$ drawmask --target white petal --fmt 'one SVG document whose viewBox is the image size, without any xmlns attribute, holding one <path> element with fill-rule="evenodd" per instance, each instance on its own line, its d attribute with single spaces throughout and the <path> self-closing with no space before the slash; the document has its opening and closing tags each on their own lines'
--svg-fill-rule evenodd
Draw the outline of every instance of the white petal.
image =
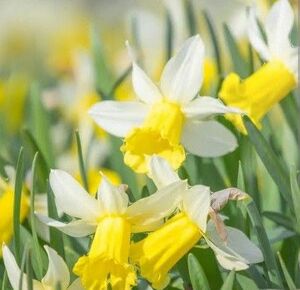
<svg viewBox="0 0 300 290">
<path fill-rule="evenodd" d="M 183 197 L 183 208 L 184 212 L 186 212 L 190 219 L 194 221 L 199 227 L 204 234 L 206 230 L 207 220 L 207 218 L 210 206 L 210 188 L 206 186 L 201 185 L 197 185 L 192 187 L 188 190 L 188 191 Z"/>
<path fill-rule="evenodd" d="M 290 70 L 294 73 L 295 77 L 295 78 L 298 82 L 298 75 L 299 71 L 298 67 L 299 65 L 298 61 L 299 57 L 298 50 L 299 52 L 299 47 L 290 47 L 287 51 L 286 55 L 284 57 L 284 62 Z"/>
<path fill-rule="evenodd" d="M 127 102 L 107 101 L 103 101 L 92 106 L 89 113 L 96 123 L 102 128 L 111 134 L 117 136 L 122 137 L 126 136 L 129 131 L 133 128 L 139 126 L 143 121 L 148 111 L 148 107 L 144 104 L 140 102 Z"/>
<path fill-rule="evenodd" d="M 199 35 L 192 37 L 185 41 L 177 54 L 169 60 L 164 69 L 161 79 L 161 89 L 165 97 L 167 98 L 185 103 L 194 98 L 200 89 L 203 78 L 204 45 Z"/>
<path fill-rule="evenodd" d="M 116 186 L 112 185 L 108 179 L 103 175 L 102 178 L 101 183 L 98 190 L 98 199 L 101 205 L 101 207 L 103 211 L 103 213 L 118 214 L 122 214 L 126 211 L 128 204 L 129 201 L 128 196 L 125 191 L 123 186 Z"/>
<path fill-rule="evenodd" d="M 152 225 L 157 222 L 170 215 L 178 206 L 187 188 L 187 183 L 184 181 L 177 181 L 167 186 L 162 188 L 155 193 L 148 197 L 139 200 L 130 206 L 127 211 L 127 215 L 131 221 L 132 224 L 137 227 Z"/>
<path fill-rule="evenodd" d="M 180 179 L 178 175 L 172 168 L 168 162 L 168 161 L 158 156 L 154 156 L 150 158 L 149 169 L 149 176 L 153 181 L 158 189 L 159 189 L 172 183 L 176 181 L 179 181 Z"/>
<path fill-rule="evenodd" d="M 37 218 L 42 222 L 48 226 L 57 228 L 59 230 L 68 235 L 75 237 L 84 237 L 89 235 L 95 232 L 96 228 L 96 223 L 89 222 L 85 220 L 78 220 L 72 221 L 68 223 L 67 224 L 50 218 L 49 217 L 36 214 Z"/>
<path fill-rule="evenodd" d="M 201 120 L 213 117 L 213 116 L 222 114 L 231 113 L 235 113 L 239 114 L 243 112 L 240 109 L 229 107 L 222 103 L 221 100 L 215 98 L 203 96 L 204 97 L 198 97 L 184 106 L 183 110 L 187 118 L 191 118 Z"/>
<path fill-rule="evenodd" d="M 227 235 L 227 240 L 224 242 L 219 236 L 213 224 L 209 223 L 207 232 L 205 237 L 208 244 L 214 251 L 219 262 L 225 269 L 232 270 L 232 269 L 239 270 L 243 270 L 247 268 L 249 264 L 258 263 L 263 262 L 263 257 L 261 252 L 259 248 L 253 243 L 252 243 L 244 233 L 234 228 L 230 227 L 226 227 Z"/>
<path fill-rule="evenodd" d="M 158 88 L 151 80 L 141 68 L 135 63 L 133 63 L 132 81 L 134 89 L 136 93 L 140 100 L 146 103 L 150 104 L 159 101 L 162 97 L 160 92 Z"/>
<path fill-rule="evenodd" d="M 50 177 L 50 184 L 52 189 L 55 196 L 55 200 L 59 208 L 66 213 L 71 216 L 84 219 L 91 220 L 96 219 L 99 215 L 99 210 L 98 202 L 84 190 L 80 184 L 70 175 L 64 171 L 60 170 L 51 170 Z"/>
<path fill-rule="evenodd" d="M 50 243 L 50 236 L 49 227 L 44 223 L 43 223 L 36 215 L 34 220 L 37 234 L 41 239 L 47 243 Z"/>
<path fill-rule="evenodd" d="M 249 40 L 251 44 L 264 60 L 269 60 L 271 56 L 270 57 L 270 53 L 269 49 L 264 40 L 262 34 L 258 25 L 255 12 L 253 8 L 249 11 L 247 30 Z"/>
<path fill-rule="evenodd" d="M 219 123 L 215 121 L 189 121 L 185 124 L 182 136 L 182 142 L 186 149 L 190 152 L 196 155 L 203 157 L 216 157 L 221 156 L 230 152 L 234 151 L 237 146 L 237 141 L 234 135 L 225 127 Z"/>
<path fill-rule="evenodd" d="M 265 27 L 268 41 L 268 45 L 272 55 L 276 57 L 280 57 L 290 45 L 289 37 L 293 24 L 294 20 L 294 16 L 292 8 L 287 0 L 279 0 L 273 5 L 266 19 Z"/>
<path fill-rule="evenodd" d="M 78 279 L 75 279 L 67 289 L 70 290 L 84 290 L 84 289 L 81 283 L 80 278 L 76 278 Z"/>
<path fill-rule="evenodd" d="M 215 248 L 215 251 L 216 257 L 219 263 L 224 269 L 231 270 L 240 271 L 249 268 L 248 264 L 242 260 L 240 260 L 235 257 L 227 255 L 224 255 L 220 254 Z"/>
<path fill-rule="evenodd" d="M 8 278 L 13 289 L 14 290 L 19 290 L 19 284 L 21 273 L 21 271 L 19 267 L 16 262 L 15 258 L 7 246 L 3 244 L 2 248 L 3 258 L 4 263 Z M 21 289 L 23 290 L 27 290 L 28 289 L 27 284 L 27 275 L 23 273 L 22 281 L 22 285 Z M 40 290 L 44 289 L 42 285 L 39 281 L 35 280 L 33 280 L 34 289 L 36 290 Z"/>
<path fill-rule="evenodd" d="M 48 264 L 48 268 L 46 273 L 42 280 L 42 284 L 55 288 L 58 285 L 60 285 L 61 289 L 65 289 L 69 286 L 70 280 L 70 275 L 69 270 L 66 264 L 63 259 L 59 256 L 55 250 L 47 246 L 44 246 L 45 249 L 47 253 L 49 262 Z"/>
</svg>

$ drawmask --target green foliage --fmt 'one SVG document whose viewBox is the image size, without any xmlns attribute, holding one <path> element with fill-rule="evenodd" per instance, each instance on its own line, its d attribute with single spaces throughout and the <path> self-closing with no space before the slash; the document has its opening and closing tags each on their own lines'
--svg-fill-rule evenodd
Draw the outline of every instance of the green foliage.
<svg viewBox="0 0 300 290">
<path fill-rule="evenodd" d="M 210 287 L 208 281 L 202 268 L 200 264 L 197 260 L 197 259 L 193 254 L 189 254 L 188 257 L 188 265 L 189 273 L 191 281 L 192 286 L 194 290 L 210 290 Z"/>
<path fill-rule="evenodd" d="M 15 182 L 14 201 L 13 219 L 14 239 L 14 247 L 15 255 L 17 263 L 20 263 L 21 259 L 20 254 L 20 212 L 21 204 L 22 190 L 24 174 L 24 155 L 23 148 L 21 148 L 19 153 L 18 160 L 16 168 L 16 178 Z"/>
</svg>

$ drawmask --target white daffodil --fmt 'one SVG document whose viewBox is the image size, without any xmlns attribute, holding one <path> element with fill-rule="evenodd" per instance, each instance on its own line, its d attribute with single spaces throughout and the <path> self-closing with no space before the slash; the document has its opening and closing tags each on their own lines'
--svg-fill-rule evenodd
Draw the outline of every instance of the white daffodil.
<svg viewBox="0 0 300 290">
<path fill-rule="evenodd" d="M 268 62 L 275 61 L 281 61 L 286 66 L 289 71 L 297 76 L 298 74 L 298 48 L 292 46 L 291 42 L 289 37 L 294 23 L 294 14 L 288 0 L 277 0 L 271 8 L 266 18 L 264 25 L 266 36 L 266 42 L 264 39 L 258 25 L 254 9 L 250 10 L 248 22 L 248 36 L 252 45 L 260 55 L 262 59 Z"/>
<path fill-rule="evenodd" d="M 83 290 L 79 279 L 74 280 L 74 282 L 70 284 L 70 275 L 69 270 L 66 264 L 62 258 L 58 255 L 56 251 L 51 248 L 45 245 L 44 247 L 48 256 L 48 260 L 49 262 L 47 271 L 45 275 L 41 281 L 33 280 L 33 290 L 55 290 L 59 285 L 61 290 Z M 27 275 L 24 273 L 21 280 L 21 271 L 13 255 L 8 247 L 4 243 L 2 247 L 4 264 L 6 269 L 7 274 L 13 290 L 28 290 L 27 281 Z M 19 284 L 22 279 L 22 284 L 20 288 Z"/>
<path fill-rule="evenodd" d="M 164 218 L 172 213 L 175 209 L 182 193 L 186 188 L 186 183 L 182 181 L 175 182 L 163 188 L 153 195 L 138 201 L 128 207 L 129 200 L 125 191 L 127 187 L 125 185 L 117 186 L 113 186 L 104 175 L 98 190 L 97 198 L 93 198 L 90 194 L 85 191 L 75 179 L 65 172 L 60 170 L 52 170 L 50 174 L 50 182 L 55 198 L 56 203 L 59 208 L 69 215 L 78 219 L 67 224 L 41 216 L 38 217 L 48 225 L 55 227 L 69 235 L 77 237 L 89 235 L 95 233 L 91 247 L 88 254 L 80 258 L 75 265 L 73 271 L 79 276 L 84 287 L 90 290 L 90 287 L 101 288 L 110 284 L 113 289 L 128 289 L 136 283 L 136 277 L 134 269 L 128 262 L 131 232 L 136 232 L 153 230 L 162 224 Z"/>
<path fill-rule="evenodd" d="M 294 16 L 292 8 L 287 0 L 278 0 L 272 7 L 266 19 L 264 26 L 266 34 L 267 44 L 265 41 L 258 25 L 254 10 L 250 10 L 248 25 L 248 36 L 252 45 L 266 63 L 253 74 L 243 80 L 235 73 L 229 74 L 225 79 L 219 93 L 220 98 L 228 105 L 236 107 L 246 112 L 255 124 L 260 128 L 261 126 L 261 120 L 274 104 L 278 103 L 285 97 L 297 86 L 298 80 L 298 48 L 292 46 L 289 38 L 294 22 Z M 236 115 L 226 115 L 236 126 L 242 133 L 246 133 L 241 117 Z"/>
<path fill-rule="evenodd" d="M 201 185 L 191 186 L 187 191 L 182 192 L 179 212 L 169 219 L 163 226 L 149 234 L 146 238 L 141 241 L 131 245 L 130 256 L 133 262 L 139 266 L 142 276 L 152 283 L 153 288 L 162 289 L 169 283 L 168 273 L 175 264 L 203 237 L 214 252 L 221 266 L 229 270 L 233 269 L 238 270 L 242 270 L 248 268 L 249 264 L 263 262 L 263 257 L 261 251 L 240 231 L 230 227 L 226 227 L 226 240 L 224 241 L 220 235 L 213 220 L 207 222 L 209 214 L 211 210 L 211 197 L 209 187 Z M 178 182 L 179 178 L 166 161 L 159 157 L 152 157 L 150 167 L 150 174 L 157 187 L 166 186 L 169 181 Z M 224 203 L 224 199 L 230 198 L 229 194 L 221 194 L 220 203 Z M 213 201 L 217 204 L 217 196 L 215 193 Z M 237 199 L 237 195 L 231 197 Z M 176 237 L 176 243 L 174 243 L 174 237 Z"/>
<path fill-rule="evenodd" d="M 159 87 L 151 81 L 144 71 L 133 61 L 132 83 L 138 100 L 129 102 L 104 101 L 96 104 L 90 110 L 90 114 L 100 127 L 112 134 L 121 137 L 125 137 L 123 145 L 121 149 L 124 154 L 124 162 L 137 172 L 142 173 L 147 172 L 147 164 L 149 157 L 155 154 L 164 157 L 169 161 L 173 168 L 177 169 L 185 159 L 185 149 L 194 154 L 205 157 L 220 156 L 236 149 L 237 143 L 233 134 L 218 122 L 211 120 L 213 116 L 226 113 L 241 113 L 236 109 L 227 107 L 219 100 L 214 98 L 197 96 L 203 80 L 203 72 L 204 46 L 201 37 L 197 35 L 186 40 L 176 55 L 169 60 L 164 69 L 161 78 Z"/>
<path fill-rule="evenodd" d="M 168 273 L 171 269 L 200 239 L 206 231 L 207 218 L 210 205 L 210 195 L 209 188 L 204 186 L 195 186 L 183 195 L 182 200 L 182 210 L 169 219 L 164 225 L 155 231 L 151 232 L 145 239 L 131 245 L 130 252 L 130 258 L 139 268 L 142 276 L 150 282 L 155 289 L 161 289 L 167 286 L 169 282 Z"/>
</svg>

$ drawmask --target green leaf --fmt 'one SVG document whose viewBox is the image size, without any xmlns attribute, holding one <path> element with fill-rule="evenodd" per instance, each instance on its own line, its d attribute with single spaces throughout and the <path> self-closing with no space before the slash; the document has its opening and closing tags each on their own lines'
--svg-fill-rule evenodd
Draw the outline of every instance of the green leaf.
<svg viewBox="0 0 300 290">
<path fill-rule="evenodd" d="M 241 136 L 240 141 L 241 166 L 242 168 L 244 182 L 245 188 L 244 186 L 245 192 L 249 193 L 254 200 L 259 210 L 260 210 L 261 206 L 260 196 L 258 186 L 257 173 L 256 175 L 257 167 L 257 160 L 256 158 L 257 156 L 253 147 L 248 138 Z"/>
<path fill-rule="evenodd" d="M 140 25 L 144 25 L 142 23 L 138 23 L 138 16 L 137 18 L 136 14 L 133 14 L 130 20 L 131 20 L 130 24 L 132 39 L 132 43 L 135 50 L 139 65 L 143 68 L 144 66 L 143 60 L 141 57 L 143 54 L 139 32 L 138 26 Z"/>
<path fill-rule="evenodd" d="M 57 229 L 53 227 L 49 227 L 50 239 L 50 243 L 52 248 L 56 250 L 59 255 L 64 259 L 65 257 L 64 249 L 63 234 Z M 48 216 L 56 220 L 59 218 L 58 215 L 56 206 L 53 193 L 52 192 L 48 181 L 47 192 L 47 200 L 48 212 Z"/>
<path fill-rule="evenodd" d="M 209 15 L 205 10 L 203 13 L 205 21 L 207 25 L 209 32 L 210 36 L 213 46 L 215 56 L 217 65 L 218 74 L 221 78 L 223 75 L 223 69 L 222 65 L 220 49 L 219 42 L 218 42 L 215 28 Z"/>
<path fill-rule="evenodd" d="M 232 290 L 233 288 L 233 286 L 235 278 L 235 272 L 233 269 L 228 275 L 226 278 L 226 279 L 223 285 L 222 286 L 221 290 Z"/>
<path fill-rule="evenodd" d="M 126 184 L 128 184 L 130 190 L 126 191 L 129 193 L 131 192 L 133 197 L 135 201 L 136 200 L 140 199 L 141 195 L 141 193 L 138 186 L 137 179 L 135 174 L 130 168 L 125 165 L 123 159 L 123 155 L 120 150 L 121 144 L 122 146 L 122 142 L 119 138 L 112 136 L 110 136 L 111 147 L 114 154 L 111 154 L 109 161 L 110 169 L 114 170 L 120 174 L 122 178 L 122 182 Z"/>
<path fill-rule="evenodd" d="M 27 251 L 26 260 L 26 266 L 27 282 L 27 289 L 29 290 L 33 290 L 33 274 L 31 262 L 31 255 L 30 250 Z"/>
<path fill-rule="evenodd" d="M 198 176 L 196 184 L 205 184 L 209 185 L 212 191 L 216 191 L 220 189 L 225 188 L 226 186 L 220 173 L 218 169 L 214 163 L 212 159 L 197 157 L 199 156 L 195 156 L 196 163 L 197 167 L 197 174 Z"/>
<path fill-rule="evenodd" d="M 277 252 L 278 257 L 282 270 L 284 276 L 287 283 L 288 287 L 289 290 L 296 290 L 297 288 L 294 283 L 290 275 L 282 258 L 280 254 L 280 252 Z"/>
<path fill-rule="evenodd" d="M 172 57 L 173 49 L 173 35 L 174 33 L 170 13 L 167 9 L 166 12 L 166 61 L 167 61 Z"/>
<path fill-rule="evenodd" d="M 283 111 L 285 118 L 286 119 L 289 126 L 289 127 L 293 133 L 296 141 L 297 139 L 298 141 L 300 131 L 299 122 L 299 105 L 295 98 L 293 93 L 291 93 L 283 99 L 280 103 L 280 105 Z"/>
<path fill-rule="evenodd" d="M 263 212 L 263 215 L 273 221 L 279 225 L 280 225 L 292 231 L 294 231 L 295 230 L 293 226 L 293 221 L 288 217 L 280 213 L 270 211 L 267 211 Z"/>
<path fill-rule="evenodd" d="M 255 283 L 253 282 L 255 285 L 261 289 L 265 289 L 268 288 L 268 282 L 264 275 L 264 273 L 261 269 L 259 265 L 250 265 L 250 266 L 246 271 L 248 275 Z M 236 273 L 236 277 L 237 279 L 237 275 Z M 244 278 L 248 278 L 246 277 L 244 276 Z"/>
<path fill-rule="evenodd" d="M 195 16 L 195 12 L 194 14 L 195 9 L 194 9 L 192 1 L 188 0 L 185 0 L 184 3 L 185 12 L 186 16 L 186 23 L 188 24 L 189 34 L 191 36 L 193 36 L 197 34 L 197 22 Z"/>
<path fill-rule="evenodd" d="M 241 162 L 239 162 L 238 174 L 237 179 L 237 187 L 240 189 L 245 191 L 245 184 L 242 168 Z"/>
<path fill-rule="evenodd" d="M 23 290 L 22 288 L 24 275 L 23 275 L 25 272 L 26 263 L 27 255 L 29 248 L 29 243 L 27 243 L 25 247 L 23 252 L 21 264 L 20 269 L 19 286 L 18 284 L 19 288 L 19 290 Z"/>
<path fill-rule="evenodd" d="M 238 273 L 236 273 L 236 279 L 238 283 L 242 290 L 259 290 L 259 289 L 253 280 L 245 276 Z"/>
<path fill-rule="evenodd" d="M 291 210 L 293 210 L 293 207 L 291 199 L 291 192 L 289 184 L 289 179 L 284 169 L 281 164 L 278 160 L 277 157 L 270 147 L 269 143 L 265 139 L 261 133 L 252 122 L 248 116 L 243 116 L 243 120 L 249 136 L 250 141 L 254 146 L 259 156 L 267 170 L 270 175 L 278 187 L 283 198 L 288 204 Z"/>
<path fill-rule="evenodd" d="M 20 225 L 21 242 L 22 246 L 22 253 L 24 253 L 25 252 L 27 248 L 32 248 L 32 246 L 34 243 L 33 238 L 27 229 L 22 225 Z M 33 268 L 34 273 L 38 273 L 38 269 L 36 269 L 40 266 L 38 264 L 37 258 L 35 255 L 31 255 L 32 268 Z M 47 260 L 46 253 L 43 251 L 42 250 L 40 246 L 39 245 L 40 251 L 40 252 L 42 255 L 43 264 L 46 264 Z"/>
<path fill-rule="evenodd" d="M 188 268 L 191 282 L 193 290 L 210 290 L 210 287 L 208 281 L 204 272 L 200 264 L 196 258 L 191 252 L 188 256 Z"/>
<path fill-rule="evenodd" d="M 50 166 L 50 167 L 54 167 L 54 155 L 52 151 L 50 132 L 49 115 L 43 106 L 41 99 L 41 91 L 37 83 L 33 83 L 30 94 L 30 126 L 32 134 L 36 142 L 43 153 L 45 159 Z"/>
<path fill-rule="evenodd" d="M 108 99 L 109 97 L 108 93 L 111 87 L 112 83 L 112 74 L 110 70 L 109 70 L 106 62 L 106 58 L 102 44 L 99 36 L 97 33 L 96 29 L 92 29 L 91 32 L 92 54 L 93 58 L 93 62 L 95 66 L 96 84 L 97 90 L 99 92 L 103 99 Z"/>
<path fill-rule="evenodd" d="M 80 136 L 78 131 L 75 132 L 77 147 L 78 157 L 80 172 L 82 181 L 83 181 L 84 188 L 85 188 L 87 192 L 89 192 L 89 188 L 87 176 L 84 163 L 82 149 L 81 143 Z"/>
<path fill-rule="evenodd" d="M 115 95 L 114 97 L 115 92 L 121 84 L 125 81 L 132 71 L 132 65 L 130 64 L 128 68 L 125 69 L 123 73 L 121 73 L 121 74 L 113 84 L 108 94 L 111 99 L 114 99 Z"/>
<path fill-rule="evenodd" d="M 5 272 L 4 270 L 2 283 L 1 288 L 1 290 L 7 290 L 9 288 L 8 283 L 8 279 L 6 270 Z"/>
<path fill-rule="evenodd" d="M 229 28 L 225 23 L 223 27 L 225 38 L 231 57 L 233 64 L 235 72 L 241 76 L 243 78 L 247 77 L 249 75 L 248 66 L 248 65 L 241 53 L 235 40 Z"/>
<path fill-rule="evenodd" d="M 20 250 L 20 212 L 21 204 L 22 192 L 24 173 L 24 152 L 23 147 L 21 147 L 18 158 L 16 170 L 16 176 L 14 194 L 14 199 L 13 220 L 14 242 L 14 247 L 15 257 L 17 262 L 20 266 L 21 259 Z"/>
<path fill-rule="evenodd" d="M 150 196 L 150 193 L 147 185 L 146 185 L 142 187 L 141 194 L 141 198 L 144 198 Z"/>
<path fill-rule="evenodd" d="M 37 234 L 36 229 L 35 221 L 34 208 L 34 204 L 36 191 L 36 187 L 37 167 L 37 163 L 39 155 L 38 151 L 34 157 L 32 165 L 32 188 L 30 196 L 30 206 L 31 204 L 30 211 L 30 217 L 31 227 L 33 242 L 32 246 L 33 252 L 36 258 L 38 266 L 37 269 L 36 275 L 39 281 L 40 280 L 41 280 L 43 276 L 43 264 L 42 255 L 40 251 L 39 243 Z"/>
<path fill-rule="evenodd" d="M 264 261 L 266 266 L 266 271 L 265 269 L 267 279 L 270 287 L 283 287 L 281 278 L 279 270 L 269 241 L 265 230 L 262 221 L 261 217 L 258 211 L 252 198 L 249 195 L 247 199 L 243 200 L 243 204 L 246 208 L 251 221 L 251 223 L 256 233 L 257 238 L 259 242 L 261 251 L 262 251 L 264 257 Z"/>
<path fill-rule="evenodd" d="M 10 163 L 7 159 L 0 155 L 0 175 L 4 177 L 6 179 L 8 179 L 7 172 L 6 174 L 4 167 L 5 169 L 5 166 L 10 164 Z"/>
<path fill-rule="evenodd" d="M 37 165 L 37 169 L 38 181 L 40 185 L 42 188 L 41 190 L 45 191 L 46 189 L 46 181 L 48 178 L 50 171 L 50 167 L 46 160 L 42 151 L 41 150 L 32 134 L 27 129 L 23 129 L 23 137 L 25 142 L 27 143 L 31 153 L 30 155 L 34 157 L 34 156 L 38 151 L 39 153 L 39 161 Z"/>
<path fill-rule="evenodd" d="M 254 67 L 254 58 L 253 49 L 250 43 L 249 42 L 248 47 L 249 62 L 248 69 L 249 75 L 253 74 L 255 70 Z"/>
<path fill-rule="evenodd" d="M 296 221 L 296 226 L 299 233 L 300 231 L 300 190 L 299 185 L 297 179 L 297 174 L 296 167 L 294 166 L 292 166 L 290 172 L 290 177 L 291 191 L 294 209 Z"/>
</svg>

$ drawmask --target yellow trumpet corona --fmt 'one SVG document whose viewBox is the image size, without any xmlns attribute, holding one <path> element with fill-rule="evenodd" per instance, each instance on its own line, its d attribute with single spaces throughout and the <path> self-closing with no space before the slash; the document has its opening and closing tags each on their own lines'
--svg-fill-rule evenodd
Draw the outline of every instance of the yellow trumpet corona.
<svg viewBox="0 0 300 290">
<path fill-rule="evenodd" d="M 73 269 L 74 273 L 79 276 L 84 287 L 91 290 L 107 290 L 109 284 L 112 289 L 121 290 L 129 290 L 135 284 L 136 278 L 133 266 L 128 263 L 130 241 L 131 227 L 124 217 L 116 215 L 117 216 L 106 216 L 102 217 L 98 224 L 96 232 L 88 255 L 79 258 Z"/>
<path fill-rule="evenodd" d="M 156 289 L 163 289 L 169 282 L 168 273 L 175 264 L 194 246 L 201 237 L 202 234 L 198 226 L 184 213 L 178 213 L 159 229 L 151 233 L 143 240 L 131 246 L 130 256 L 133 262 L 139 266 L 141 271 L 141 275 L 151 282 L 153 287 Z M 173 237 L 177 238 L 175 243 Z"/>
<path fill-rule="evenodd" d="M 288 69 L 284 63 L 278 60 L 274 60 L 265 64 L 256 72 L 244 80 L 241 80 L 237 74 L 233 73 L 229 74 L 225 79 L 219 92 L 219 96 L 227 105 L 236 107 L 246 112 L 259 129 L 261 126 L 261 120 L 264 116 L 272 107 L 274 105 L 279 102 L 292 90 L 296 87 L 297 82 L 293 73 Z M 244 134 L 247 133 L 240 115 L 226 114 L 226 117 L 235 125 L 238 130 Z"/>
<path fill-rule="evenodd" d="M 174 102 L 164 100 L 154 104 L 151 109 L 142 126 L 132 130 L 125 139 L 121 150 L 124 154 L 124 159 L 125 163 L 136 171 L 136 172 L 143 173 L 147 172 L 147 165 L 148 157 L 155 154 L 163 157 L 169 161 L 173 168 L 177 169 L 185 159 L 185 151 L 182 145 L 180 145 L 180 138 L 185 118 L 180 106 Z"/>
</svg>

